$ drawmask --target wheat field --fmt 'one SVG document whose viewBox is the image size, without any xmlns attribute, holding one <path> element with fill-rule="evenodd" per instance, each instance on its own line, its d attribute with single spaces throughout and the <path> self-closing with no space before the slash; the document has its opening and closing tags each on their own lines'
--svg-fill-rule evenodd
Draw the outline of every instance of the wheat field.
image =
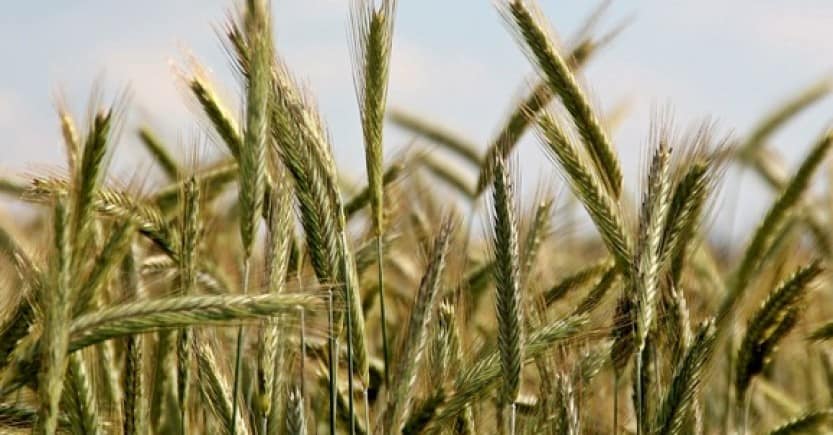
<svg viewBox="0 0 833 435">
<path fill-rule="evenodd" d="M 241 86 L 242 116 L 235 116 L 198 63 L 178 74 L 207 136 L 226 151 L 217 160 L 179 159 L 150 127 L 124 128 L 125 103 L 93 100 L 86 120 L 57 104 L 66 162 L 62 170 L 0 180 L 0 194 L 26 202 L 29 217 L 0 223 L 0 433 L 143 434 L 753 434 L 833 433 L 833 280 L 826 268 L 833 256 L 832 131 L 822 131 L 796 167 L 790 168 L 767 146 L 773 134 L 832 90 L 831 81 L 816 82 L 783 103 L 761 111 L 758 125 L 744 134 L 723 135 L 709 122 L 679 125 L 662 113 L 652 123 L 640 178 L 626 181 L 613 136 L 619 117 L 597 111 L 584 89 L 580 69 L 623 29 L 595 32 L 596 12 L 573 46 L 561 47 L 533 0 L 498 0 L 495 7 L 539 75 L 511 110 L 490 141 L 481 145 L 409 111 L 387 109 L 388 78 L 397 0 L 351 0 L 349 35 L 355 87 L 363 141 L 353 152 L 365 155 L 365 186 L 356 189 L 346 183 L 311 92 L 299 85 L 275 44 L 268 0 L 247 0 L 234 7 L 220 33 Z M 709 237 L 714 216 L 726 212 L 717 199 L 728 168 L 745 167 L 769 185 L 775 197 L 742 246 L 726 250 Z M 163 176 L 140 184 L 110 176 L 107 163 L 116 144 L 126 135 L 137 135 Z M 551 180 L 530 202 L 518 190 L 523 163 L 512 155 L 524 135 L 533 135 L 551 162 Z M 391 153 L 384 131 L 393 124 L 417 139 L 405 152 Z M 576 231 L 569 223 L 585 218 L 591 231 Z M 448 166 L 449 155 L 462 165 Z"/>
</svg>

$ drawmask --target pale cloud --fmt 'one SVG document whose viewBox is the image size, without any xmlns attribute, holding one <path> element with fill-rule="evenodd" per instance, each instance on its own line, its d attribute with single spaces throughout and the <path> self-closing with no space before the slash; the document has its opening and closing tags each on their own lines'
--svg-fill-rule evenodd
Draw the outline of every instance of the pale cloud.
<svg viewBox="0 0 833 435">
<path fill-rule="evenodd" d="M 766 36 L 763 41 L 767 47 L 774 47 L 797 54 L 816 56 L 813 60 L 824 59 L 827 65 L 833 66 L 833 25 L 833 6 L 827 5 L 823 6 L 818 5 L 814 7 L 808 7 L 800 8 L 783 6 L 766 10 L 754 24 L 754 34 Z"/>
<path fill-rule="evenodd" d="M 676 29 L 678 33 L 695 32 L 705 35 L 717 34 L 725 40 L 742 41 L 746 46 L 769 52 L 770 56 L 776 59 L 778 55 L 824 56 L 833 65 L 831 38 L 833 38 L 833 3 L 825 1 L 763 2 L 758 0 L 738 0 L 729 2 L 721 0 L 706 0 L 699 2 L 674 2 L 673 14 L 667 14 L 667 26 Z M 720 27 L 710 31 L 703 25 L 706 23 Z"/>
<path fill-rule="evenodd" d="M 390 78 L 391 97 L 424 103 L 428 100 L 441 101 L 455 98 L 455 94 L 469 94 L 486 90 L 497 81 L 489 65 L 492 60 L 460 56 L 449 57 L 433 52 L 427 47 L 398 41 L 392 51 Z M 320 43 L 310 42 L 288 47 L 282 51 L 284 60 L 290 69 L 302 83 L 306 83 L 317 92 L 326 93 L 353 94 L 353 75 L 352 54 L 348 45 L 345 41 Z"/>
<path fill-rule="evenodd" d="M 594 68 L 589 71 L 585 82 L 591 96 L 600 107 L 611 107 L 626 99 L 634 105 L 643 109 L 652 106 L 672 105 L 692 116 L 703 115 L 714 111 L 708 90 L 708 84 L 695 81 L 689 77 L 671 76 L 641 64 L 620 58 L 612 58 L 601 62 L 598 68 Z"/>
<path fill-rule="evenodd" d="M 325 43 L 310 43 L 298 44 L 281 51 L 281 55 L 289 70 L 298 81 L 317 92 L 326 93 L 335 92 L 340 93 L 346 90 L 350 90 L 353 83 L 352 78 L 352 67 L 347 44 L 343 43 L 323 42 Z"/>
<path fill-rule="evenodd" d="M 350 2 L 347 0 L 306 0 L 302 1 L 292 0 L 279 0 L 274 3 L 275 10 L 278 17 L 282 14 L 291 14 L 293 19 L 302 18 L 309 18 L 317 20 L 325 18 L 346 17 Z"/>
<path fill-rule="evenodd" d="M 403 43 L 397 45 L 392 55 L 391 78 L 392 85 L 397 87 L 407 94 L 420 95 L 425 95 L 426 92 L 444 94 L 448 91 L 462 91 L 468 88 L 479 87 L 488 83 L 491 79 L 487 61 L 468 57 L 464 54 L 452 57 L 446 57 L 433 51 L 427 47 L 416 44 Z"/>
<path fill-rule="evenodd" d="M 3 157 L 0 161 L 0 172 L 5 176 L 18 177 L 31 171 L 42 172 L 46 169 L 52 170 L 63 165 L 62 145 L 57 120 L 50 124 L 39 119 L 24 105 L 8 100 L 4 100 L 0 96 L 0 130 L 4 131 Z"/>
<path fill-rule="evenodd" d="M 440 118 L 451 126 L 458 126 L 484 138 L 491 132 L 491 127 L 484 129 L 482 125 L 489 125 L 502 117 L 508 97 L 522 80 L 523 66 L 519 67 L 515 77 L 501 76 L 494 66 L 494 59 L 477 58 L 461 53 L 453 56 L 432 51 L 430 47 L 404 42 L 395 46 L 392 56 L 390 92 L 390 104 L 396 107 L 426 112 L 433 117 Z"/>
<path fill-rule="evenodd" d="M 0 90 L 0 126 L 5 127 L 11 127 L 15 124 L 17 111 L 15 109 L 17 97 L 13 94 L 4 90 Z"/>
<path fill-rule="evenodd" d="M 102 61 L 102 68 L 108 81 L 127 86 L 131 95 L 131 107 L 146 111 L 167 122 L 172 122 L 186 118 L 188 113 L 183 101 L 181 89 L 177 87 L 178 79 L 174 73 L 170 58 L 165 57 L 155 50 L 123 52 L 116 51 L 111 53 Z"/>
</svg>

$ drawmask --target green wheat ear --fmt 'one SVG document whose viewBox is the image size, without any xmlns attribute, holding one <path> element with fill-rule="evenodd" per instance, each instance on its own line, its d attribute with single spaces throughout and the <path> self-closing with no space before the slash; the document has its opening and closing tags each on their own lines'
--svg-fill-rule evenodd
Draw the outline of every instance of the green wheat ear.
<svg viewBox="0 0 833 435">
<path fill-rule="evenodd" d="M 605 191 L 592 166 L 586 162 L 586 158 L 575 147 L 555 119 L 550 114 L 542 114 L 538 123 L 540 140 L 547 146 L 547 150 L 566 174 L 566 178 L 574 194 L 581 201 L 601 235 L 606 245 L 615 259 L 618 266 L 624 271 L 629 272 L 633 264 L 633 243 L 624 223 L 616 200 Z"/>
<path fill-rule="evenodd" d="M 377 9 L 375 1 L 363 0 L 355 0 L 351 8 L 352 34 L 355 60 L 354 73 L 365 144 L 366 166 L 372 211 L 372 221 L 377 236 L 382 235 L 383 221 L 383 152 L 382 148 L 383 128 L 383 120 L 386 106 L 390 57 L 394 17 L 396 2 L 391 0 L 383 1 Z"/>
<path fill-rule="evenodd" d="M 750 157 L 763 148 L 766 144 L 767 139 L 777 130 L 782 127 L 791 119 L 830 93 L 833 88 L 833 81 L 829 78 L 825 77 L 801 90 L 797 95 L 785 101 L 766 116 L 754 127 L 743 144 L 738 149 L 741 156 Z"/>
<path fill-rule="evenodd" d="M 204 75 L 200 73 L 196 73 L 188 81 L 188 86 L 197 102 L 201 107 L 205 115 L 236 160 L 240 160 L 240 151 L 243 141 L 239 128 L 236 123 L 211 87 Z"/>
<path fill-rule="evenodd" d="M 138 130 L 138 135 L 142 143 L 163 171 L 168 180 L 176 180 L 181 172 L 178 164 L 172 156 L 167 148 L 157 136 L 147 127 L 143 127 Z"/>
<path fill-rule="evenodd" d="M 248 293 L 250 264 L 254 243 L 262 212 L 266 178 L 266 152 L 269 116 L 268 109 L 272 86 L 272 74 L 271 67 L 273 60 L 270 14 L 267 10 L 267 3 L 260 0 L 249 0 L 243 16 L 244 33 L 249 49 L 249 66 L 246 85 L 246 125 L 242 145 L 239 151 L 239 177 L 240 231 L 243 248 L 243 294 Z M 230 431 L 234 434 L 237 416 L 236 412 L 243 342 L 242 326 L 238 330 L 232 397 L 232 417 Z"/>
<path fill-rule="evenodd" d="M 522 43 L 530 59 L 534 61 L 553 92 L 559 95 L 564 106 L 570 114 L 585 146 L 597 176 L 602 179 L 608 193 L 616 199 L 620 196 L 622 189 L 622 173 L 615 151 L 592 108 L 587 97 L 579 86 L 566 61 L 558 52 L 540 21 L 523 0 L 506 0 L 500 4 L 500 11 Z"/>
<path fill-rule="evenodd" d="M 86 250 L 89 242 L 93 212 L 93 206 L 96 192 L 103 177 L 106 150 L 113 119 L 113 112 L 109 110 L 96 113 L 84 144 L 78 171 L 72 175 L 71 215 L 70 219 L 71 235 L 74 248 L 79 252 Z"/>
<path fill-rule="evenodd" d="M 646 424 L 651 419 L 650 392 L 643 389 L 647 386 L 643 380 L 650 376 L 650 362 L 644 360 L 645 353 L 651 354 L 657 350 L 649 341 L 649 335 L 654 326 L 657 309 L 657 296 L 661 290 L 661 245 L 663 228 L 670 203 L 669 193 L 670 189 L 669 175 L 670 153 L 667 143 L 660 139 L 653 154 L 648 173 L 647 191 L 642 201 L 636 259 L 634 263 L 635 269 L 632 273 L 635 293 L 633 297 L 636 303 L 635 370 L 635 401 L 637 409 L 637 433 L 647 433 Z"/>
<path fill-rule="evenodd" d="M 793 329 L 801 316 L 803 306 L 802 302 L 812 283 L 823 271 L 820 263 L 816 261 L 797 270 L 793 275 L 782 282 L 765 301 L 749 322 L 746 333 L 738 351 L 736 367 L 735 386 L 739 399 L 743 400 L 752 378 L 762 371 L 770 358 L 780 340 Z"/>
<path fill-rule="evenodd" d="M 524 133 L 534 122 L 537 115 L 549 105 L 556 95 L 552 90 L 547 80 L 540 80 L 534 84 L 528 94 L 522 100 L 518 101 L 499 132 L 489 146 L 483 158 L 478 179 L 476 193 L 480 194 L 491 184 L 494 176 L 494 167 L 499 159 L 506 159 L 515 147 Z M 617 28 L 600 38 L 594 38 L 588 35 L 589 31 L 598 20 L 607 6 L 607 2 L 602 2 L 599 8 L 585 20 L 582 30 L 578 32 L 580 40 L 573 45 L 566 59 L 567 65 L 571 71 L 575 72 L 581 69 L 599 50 L 613 39 L 621 31 L 622 27 Z"/>
<path fill-rule="evenodd" d="M 521 359 L 522 351 L 522 324 L 523 324 L 519 258 L 518 226 L 515 209 L 514 190 L 509 170 L 505 162 L 499 161 L 495 167 L 495 178 L 493 196 L 494 208 L 492 225 L 494 233 L 493 249 L 495 258 L 494 277 L 496 285 L 496 305 L 498 336 L 498 345 L 501 357 L 501 365 L 504 377 L 499 399 L 504 407 L 514 403 L 520 391 L 522 363 Z"/>
<path fill-rule="evenodd" d="M 377 243 L 378 290 L 382 339 L 385 368 L 385 382 L 389 383 L 389 360 L 383 260 L 384 208 L 383 139 L 383 127 L 387 101 L 388 80 L 396 0 L 384 0 L 377 9 L 374 0 L 354 0 L 351 8 L 352 36 L 354 47 L 354 77 L 359 103 L 365 149 L 365 157 L 372 222 Z"/>
<path fill-rule="evenodd" d="M 446 258 L 454 225 L 452 218 L 447 218 L 441 227 L 435 240 L 428 266 L 422 279 L 412 308 L 404 339 L 401 344 L 399 354 L 403 356 L 396 368 L 396 376 L 392 378 L 395 383 L 389 394 L 385 422 L 386 430 L 400 431 L 407 421 L 413 395 L 413 389 L 416 379 L 417 369 L 424 354 L 424 350 L 427 339 L 428 327 L 432 319 L 436 297 L 442 281 L 443 271 L 446 266 Z"/>
<path fill-rule="evenodd" d="M 433 434 L 439 433 L 443 428 L 442 424 L 461 416 L 466 410 L 470 404 L 477 402 L 479 395 L 483 394 L 486 390 L 496 385 L 500 379 L 501 371 L 499 351 L 490 349 L 489 353 L 480 358 L 468 368 L 460 372 L 454 380 L 454 393 L 446 397 L 440 411 L 427 427 L 426 433 Z M 576 335 L 587 322 L 587 317 L 572 317 L 547 324 L 529 333 L 524 344 L 524 358 L 532 359 L 541 354 L 558 342 L 568 339 Z"/>
<path fill-rule="evenodd" d="M 196 291 L 197 277 L 197 254 L 201 229 L 200 214 L 200 190 L 193 176 L 185 182 L 182 194 L 182 202 L 183 206 L 181 218 L 182 234 L 180 251 L 179 274 L 180 293 L 184 295 L 192 294 Z M 188 410 L 192 377 L 191 369 L 193 345 L 192 333 L 187 328 L 178 331 L 177 344 L 178 395 L 180 410 L 180 418 L 183 432 L 188 431 Z"/>
<path fill-rule="evenodd" d="M 792 212 L 799 204 L 801 198 L 810 185 L 811 178 L 823 161 L 833 143 L 833 134 L 828 132 L 816 143 L 802 163 L 789 183 L 783 190 L 764 217 L 753 234 L 752 239 L 747 247 L 739 264 L 730 281 L 728 291 L 718 311 L 718 330 L 722 330 L 721 324 L 727 322 L 739 303 L 747 288 L 750 280 L 759 269 L 763 260 L 764 255 L 772 245 L 776 234 L 782 229 L 789 219 Z"/>
<path fill-rule="evenodd" d="M 686 351 L 685 355 L 674 374 L 665 397 L 660 406 L 655 425 L 655 433 L 662 434 L 678 434 L 683 430 L 687 410 L 693 405 L 693 401 L 702 387 L 706 375 L 705 371 L 709 361 L 713 356 L 716 337 L 716 331 L 714 322 L 710 320 L 700 325 L 691 345 Z"/>
<path fill-rule="evenodd" d="M 264 259 L 265 263 L 264 287 L 268 293 L 280 294 L 285 292 L 287 275 L 290 267 L 290 258 L 291 246 L 294 241 L 294 227 L 291 186 L 286 178 L 286 174 L 281 173 L 276 181 L 266 204 L 267 214 L 267 230 Z M 286 346 L 286 339 L 277 320 L 271 319 L 259 331 L 258 356 L 259 360 L 257 376 L 260 397 L 259 402 L 261 409 L 257 410 L 266 418 L 266 426 L 273 428 L 279 424 L 280 404 L 275 398 L 282 398 L 284 357 Z"/>
<path fill-rule="evenodd" d="M 830 424 L 833 423 L 833 410 L 823 410 L 821 411 L 811 411 L 782 424 L 768 433 L 771 435 L 791 435 L 805 433 L 811 433 L 814 431 L 818 431 L 825 427 L 829 428 Z"/>
<path fill-rule="evenodd" d="M 478 150 L 478 145 L 462 137 L 450 130 L 427 120 L 404 111 L 395 108 L 390 110 L 388 117 L 390 121 L 399 127 L 423 137 L 426 139 L 443 147 L 462 158 L 473 166 L 478 167 L 481 165 L 481 160 Z"/>
<path fill-rule="evenodd" d="M 250 49 L 251 59 L 247 84 L 246 111 L 246 126 L 239 160 L 240 180 L 241 235 L 243 243 L 245 257 L 250 259 L 255 234 L 261 214 L 265 181 L 266 148 L 269 116 L 267 110 L 271 89 L 272 39 L 270 19 L 265 4 L 253 0 L 248 7 L 244 19 L 247 39 Z"/>
<path fill-rule="evenodd" d="M 67 367 L 67 355 L 69 344 L 69 332 L 67 328 L 71 314 L 70 292 L 71 286 L 71 250 L 70 240 L 67 233 L 68 213 L 66 206 L 66 198 L 57 197 L 53 219 L 54 245 L 54 287 L 45 293 L 43 302 L 46 308 L 42 338 L 42 369 L 39 375 L 39 385 L 38 394 L 41 406 L 38 416 L 38 430 L 45 434 L 54 434 L 57 429 L 59 414 L 59 406 L 63 389 L 63 381 Z"/>
<path fill-rule="evenodd" d="M 146 384 L 144 378 L 145 365 L 144 360 L 144 340 L 142 336 L 132 335 L 124 339 L 125 348 L 123 388 L 125 396 L 123 409 L 124 415 L 122 419 L 124 434 L 131 435 L 139 433 L 147 424 L 147 416 L 145 404 L 147 397 Z M 133 249 L 122 259 L 121 270 L 121 282 L 125 298 L 139 298 L 143 296 L 139 274 Z"/>
</svg>

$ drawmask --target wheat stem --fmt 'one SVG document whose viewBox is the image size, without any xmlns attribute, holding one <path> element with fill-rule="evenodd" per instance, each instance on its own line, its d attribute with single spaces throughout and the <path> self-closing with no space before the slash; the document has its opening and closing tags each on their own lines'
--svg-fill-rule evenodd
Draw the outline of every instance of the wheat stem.
<svg viewBox="0 0 833 435">
<path fill-rule="evenodd" d="M 243 325 L 237 327 L 236 346 L 234 364 L 234 371 L 232 387 L 231 404 L 231 417 L 229 430 L 232 434 L 236 433 L 237 413 L 237 401 L 240 384 L 240 378 L 241 362 L 243 347 Z M 250 262 L 248 258 L 244 258 L 242 291 L 245 296 L 248 291 L 249 274 Z"/>
<path fill-rule="evenodd" d="M 57 431 L 60 399 L 63 389 L 63 380 L 67 367 L 67 354 L 69 342 L 69 332 L 66 327 L 71 315 L 70 295 L 71 281 L 71 249 L 66 229 L 68 214 L 64 198 L 60 197 L 56 201 L 53 221 L 55 254 L 54 263 L 56 278 L 53 290 L 44 293 L 44 303 L 46 307 L 42 345 L 42 368 L 39 378 L 38 394 L 41 405 L 38 416 L 38 433 L 53 434 Z"/>
</svg>

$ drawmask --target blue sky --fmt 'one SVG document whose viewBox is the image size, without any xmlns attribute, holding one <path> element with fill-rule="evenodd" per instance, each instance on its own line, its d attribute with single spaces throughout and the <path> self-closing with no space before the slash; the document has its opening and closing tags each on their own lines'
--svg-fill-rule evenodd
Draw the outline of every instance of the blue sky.
<svg viewBox="0 0 833 435">
<path fill-rule="evenodd" d="M 136 125 L 146 123 L 158 130 L 180 155 L 188 156 L 203 124 L 186 103 L 171 64 L 187 68 L 191 56 L 207 67 L 229 105 L 239 104 L 238 87 L 215 31 L 233 4 L 227 0 L 149 0 L 138 2 L 94 0 L 46 1 L 7 4 L 0 19 L 0 53 L 6 63 L 0 70 L 0 127 L 4 140 L 0 171 L 4 175 L 36 172 L 62 166 L 62 150 L 53 101 L 57 91 L 62 91 L 79 117 L 83 118 L 90 89 L 98 82 L 108 96 L 126 88 L 131 92 L 129 115 L 113 165 L 114 173 L 126 178 L 151 167 L 132 134 Z M 681 127 L 710 116 L 723 131 L 742 135 L 759 117 L 785 97 L 833 71 L 833 2 L 822 0 L 750 0 L 718 1 L 615 0 L 598 29 L 603 32 L 631 15 L 635 20 L 583 73 L 583 82 L 602 112 L 626 100 L 632 104 L 629 116 L 614 138 L 625 165 L 629 185 L 635 188 L 650 123 L 651 107 L 671 106 Z M 400 0 L 394 45 L 389 105 L 423 114 L 483 144 L 491 137 L 532 69 L 490 0 Z M 332 136 L 337 160 L 342 168 L 358 177 L 363 174 L 362 152 L 347 40 L 347 0 L 273 0 L 278 50 L 293 72 L 315 95 Z M 824 101 L 776 136 L 773 144 L 794 164 L 831 119 L 833 98 Z M 544 0 L 541 7 L 558 35 L 568 38 L 596 2 Z M 765 207 L 770 198 L 749 173 L 740 184 L 730 183 L 742 202 L 741 227 Z M 534 188 L 537 171 L 551 169 L 532 137 L 522 142 L 519 160 L 524 169 L 524 186 Z M 402 133 L 389 128 L 388 145 L 395 148 L 409 141 Z M 214 144 L 201 147 L 203 156 L 219 150 Z"/>
</svg>

